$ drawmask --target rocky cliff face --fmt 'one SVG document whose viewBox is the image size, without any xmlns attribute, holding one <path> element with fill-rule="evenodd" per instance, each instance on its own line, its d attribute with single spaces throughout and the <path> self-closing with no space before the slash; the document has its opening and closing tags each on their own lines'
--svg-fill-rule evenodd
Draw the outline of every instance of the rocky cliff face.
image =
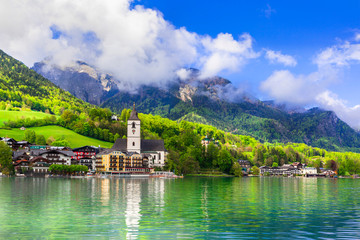
<svg viewBox="0 0 360 240">
<path fill-rule="evenodd" d="M 61 88 L 69 92 L 75 96 L 87 102 L 97 105 L 99 105 L 107 99 L 113 96 L 119 92 L 117 85 L 112 76 L 101 72 L 83 62 L 77 62 L 74 66 L 63 68 L 52 65 L 45 61 L 37 63 L 35 63 L 32 69 L 43 76 L 48 79 Z"/>
</svg>

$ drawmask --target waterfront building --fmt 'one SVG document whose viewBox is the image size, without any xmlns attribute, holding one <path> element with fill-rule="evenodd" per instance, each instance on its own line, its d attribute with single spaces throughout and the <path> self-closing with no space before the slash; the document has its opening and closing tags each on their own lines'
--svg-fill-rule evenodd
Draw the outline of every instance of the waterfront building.
<svg viewBox="0 0 360 240">
<path fill-rule="evenodd" d="M 72 161 L 71 161 L 75 156 L 75 154 L 71 151 L 51 150 L 32 150 L 29 155 L 31 156 L 31 160 L 36 157 L 41 157 L 46 159 L 49 163 L 54 164 L 67 165 L 71 165 Z"/>
<path fill-rule="evenodd" d="M 163 167 L 165 164 L 166 149 L 165 149 L 163 140 L 149 140 L 141 139 L 141 121 L 138 117 L 138 114 L 134 106 L 133 111 L 132 111 L 127 123 L 127 139 L 117 139 L 111 149 L 108 149 L 101 152 L 94 157 L 94 164 L 97 172 L 108 173 L 148 173 L 152 171 L 154 167 Z"/>
<path fill-rule="evenodd" d="M 100 147 L 88 146 L 85 146 L 81 147 L 72 149 L 75 155 L 73 159 L 74 164 L 77 164 L 87 166 L 89 170 L 93 170 L 93 158 L 99 152 L 101 148 Z"/>
<path fill-rule="evenodd" d="M 317 174 L 317 169 L 313 167 L 306 167 L 302 169 L 302 174 L 305 175 L 313 175 Z"/>
<path fill-rule="evenodd" d="M 240 159 L 237 161 L 242 169 L 243 172 L 249 173 L 250 171 L 251 166 L 250 161 L 246 160 L 240 160 Z"/>
</svg>

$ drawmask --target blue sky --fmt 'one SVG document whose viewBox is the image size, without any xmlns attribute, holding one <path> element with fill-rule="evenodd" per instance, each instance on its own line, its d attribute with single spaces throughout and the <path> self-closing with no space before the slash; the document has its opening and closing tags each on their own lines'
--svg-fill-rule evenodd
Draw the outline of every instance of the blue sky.
<svg viewBox="0 0 360 240">
<path fill-rule="evenodd" d="M 354 38 L 354 34 L 360 31 L 360 1 L 351 0 L 347 1 L 251 1 L 225 0 L 221 1 L 185 0 L 143 0 L 136 2 L 151 8 L 159 10 L 167 20 L 177 27 L 185 26 L 188 31 L 200 34 L 207 34 L 213 37 L 220 33 L 230 33 L 235 37 L 247 32 L 254 38 L 254 49 L 269 48 L 295 57 L 298 62 L 297 66 L 290 69 L 299 74 L 308 74 L 317 69 L 312 63 L 315 54 L 342 41 Z M 285 69 L 280 65 L 270 65 L 265 61 L 256 59 L 252 61 L 239 72 L 230 74 L 223 73 L 223 76 L 227 77 L 235 84 L 243 84 L 250 85 L 254 94 L 261 98 L 269 98 L 265 94 L 258 90 L 258 84 L 269 76 L 274 69 Z M 360 86 L 358 65 L 346 70 L 343 81 L 333 85 L 339 95 L 347 100 L 351 106 L 360 104 L 360 96 L 357 92 Z"/>
<path fill-rule="evenodd" d="M 68 66 L 79 60 L 84 61 L 103 71 L 114 75 L 120 88 L 128 88 L 135 89 L 143 84 L 164 85 L 176 77 L 184 78 L 188 76 L 187 67 L 194 67 L 201 70 L 203 78 L 217 75 L 230 79 L 235 86 L 248 92 L 262 100 L 273 100 L 307 107 L 316 106 L 332 111 L 354 128 L 360 129 L 360 80 L 360 1 L 252 1 L 224 0 L 220 1 L 190 0 L 67 0 L 58 1 L 38 0 L 29 1 L 25 0 L 10 1 L 0 0 L 0 48 L 31 67 L 36 62 L 46 59 L 53 64 L 63 67 Z"/>
</svg>

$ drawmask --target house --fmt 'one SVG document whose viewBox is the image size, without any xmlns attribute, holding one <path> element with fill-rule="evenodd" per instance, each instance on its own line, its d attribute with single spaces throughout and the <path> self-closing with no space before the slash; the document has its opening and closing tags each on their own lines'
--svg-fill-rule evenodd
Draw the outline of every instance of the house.
<svg viewBox="0 0 360 240">
<path fill-rule="evenodd" d="M 34 173 L 37 173 L 44 174 L 49 172 L 49 167 L 52 163 L 47 159 L 41 156 L 39 156 L 32 158 L 30 161 L 30 166 L 33 170 Z"/>
<path fill-rule="evenodd" d="M 127 124 L 127 139 L 117 139 L 111 149 L 105 150 L 96 155 L 95 160 L 96 171 L 98 172 L 141 173 L 147 173 L 155 167 L 164 167 L 165 163 L 166 151 L 163 140 L 151 140 L 141 139 L 141 121 L 138 117 L 138 114 L 134 106 Z"/>
<path fill-rule="evenodd" d="M 71 164 L 71 159 L 75 157 L 75 155 L 72 151 L 52 150 L 33 150 L 30 152 L 31 160 L 37 157 L 41 157 L 47 160 L 49 164 L 72 165 Z"/>
<path fill-rule="evenodd" d="M 8 146 L 14 150 L 18 149 L 17 148 L 17 141 L 15 139 L 11 138 L 9 138 L 5 137 L 5 138 L 0 139 L 8 145 Z"/>
<path fill-rule="evenodd" d="M 262 175 L 266 174 L 273 175 L 299 175 L 303 172 L 301 172 L 301 168 L 298 168 L 299 164 L 295 164 L 295 166 L 292 164 L 284 164 L 283 166 L 277 167 L 272 167 L 264 166 L 260 167 L 260 174 Z"/>
<path fill-rule="evenodd" d="M 84 147 L 75 148 L 71 150 L 74 152 L 74 159 L 76 160 L 76 164 L 84 165 L 88 167 L 89 171 L 93 169 L 93 160 L 92 158 L 98 153 L 101 148 L 97 147 L 89 146 L 82 146 Z"/>
<path fill-rule="evenodd" d="M 27 129 L 23 126 L 19 129 L 23 131 Z"/>
<path fill-rule="evenodd" d="M 218 141 L 215 141 L 213 137 L 211 140 L 208 136 L 206 136 L 201 140 L 201 144 L 207 148 L 210 143 L 212 143 L 216 145 L 217 146 L 219 145 Z"/>
<path fill-rule="evenodd" d="M 116 121 L 118 121 L 118 116 L 114 115 L 112 115 L 111 120 Z"/>
<path fill-rule="evenodd" d="M 27 141 L 20 141 L 16 142 L 17 149 L 18 148 L 25 148 L 31 146 L 31 145 L 32 144 Z"/>
<path fill-rule="evenodd" d="M 316 175 L 317 173 L 317 169 L 313 167 L 306 167 L 302 169 L 302 174 L 305 175 Z"/>
<path fill-rule="evenodd" d="M 244 172 L 249 173 L 250 171 L 251 166 L 250 161 L 246 160 L 239 160 L 237 161 Z"/>
</svg>

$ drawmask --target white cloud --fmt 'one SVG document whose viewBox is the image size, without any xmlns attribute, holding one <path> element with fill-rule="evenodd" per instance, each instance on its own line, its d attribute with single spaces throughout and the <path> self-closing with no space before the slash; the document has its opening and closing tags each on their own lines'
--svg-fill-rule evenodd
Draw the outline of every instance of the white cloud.
<svg viewBox="0 0 360 240">
<path fill-rule="evenodd" d="M 353 107 L 348 107 L 345 101 L 341 99 L 335 94 L 327 90 L 319 94 L 316 98 L 317 101 L 323 108 L 334 111 L 340 119 L 342 119 L 345 121 L 352 127 L 359 130 L 360 128 L 360 105 L 357 105 Z"/>
<path fill-rule="evenodd" d="M 360 33 L 357 33 L 355 36 L 355 41 L 360 41 Z"/>
<path fill-rule="evenodd" d="M 202 42 L 204 49 L 204 56 L 200 59 L 200 63 L 199 67 L 202 69 L 201 77 L 204 78 L 216 75 L 218 73 L 224 71 L 237 71 L 245 64 L 247 60 L 258 57 L 260 55 L 254 52 L 252 48 L 252 37 L 248 34 L 244 34 L 240 36 L 238 41 L 234 40 L 232 34 L 220 34 L 214 39 L 207 37 L 203 38 L 201 42 Z"/>
<path fill-rule="evenodd" d="M 267 58 L 270 62 L 271 63 L 280 63 L 285 65 L 286 66 L 295 66 L 297 65 L 297 61 L 292 56 L 288 55 L 281 54 L 281 52 L 280 51 L 266 50 L 265 49 L 266 55 L 265 53 L 265 58 Z"/>
<path fill-rule="evenodd" d="M 262 91 L 267 92 L 270 96 L 274 98 L 280 102 L 286 102 L 294 104 L 301 104 L 306 105 L 314 102 L 314 99 L 322 88 L 317 82 L 316 80 L 318 73 L 315 73 L 307 76 L 301 75 L 296 76 L 287 70 L 282 70 L 273 72 L 271 76 L 261 83 L 260 88 Z"/>
<path fill-rule="evenodd" d="M 32 1 L 22 0 L 14 1 L 0 0 L 0 30 L 2 34 L 0 40 L 0 46 L 4 51 L 21 60 L 29 66 L 50 56 L 55 64 L 65 66 L 77 60 L 82 60 L 114 75 L 129 86 L 138 84 L 163 83 L 175 77 L 175 71 L 185 66 L 197 66 L 208 76 L 217 74 L 222 71 L 237 71 L 246 63 L 246 59 L 256 57 L 252 49 L 252 38 L 246 33 L 237 41 L 229 34 L 219 34 L 215 39 L 189 32 L 184 28 L 176 28 L 164 19 L 160 12 L 137 5 L 132 7 L 133 0 L 80 0 L 76 1 L 66 0 L 58 1 L 36 0 Z M 54 40 L 51 28 L 57 30 L 58 37 Z"/>
<path fill-rule="evenodd" d="M 319 53 L 316 57 L 314 61 L 314 63 L 318 65 L 319 67 L 332 65 L 330 66 L 338 67 L 347 66 L 353 63 L 359 63 L 360 61 L 360 44 L 351 43 L 349 42 L 345 42 L 344 44 L 332 46 Z"/>
<path fill-rule="evenodd" d="M 340 118 L 354 128 L 360 129 L 360 106 L 348 107 L 345 101 L 341 99 L 334 93 L 329 90 L 328 86 L 339 80 L 344 67 L 360 63 L 360 44 L 345 42 L 344 44 L 332 46 L 322 51 L 313 59 L 318 68 L 316 71 L 307 75 L 296 75 L 287 70 L 278 71 L 274 71 L 266 80 L 261 83 L 260 89 L 279 102 L 284 102 L 305 105 L 317 105 L 325 109 L 334 111 Z"/>
<path fill-rule="evenodd" d="M 176 71 L 176 75 L 182 80 L 185 80 L 189 78 L 191 74 L 191 70 L 182 68 Z"/>
</svg>

